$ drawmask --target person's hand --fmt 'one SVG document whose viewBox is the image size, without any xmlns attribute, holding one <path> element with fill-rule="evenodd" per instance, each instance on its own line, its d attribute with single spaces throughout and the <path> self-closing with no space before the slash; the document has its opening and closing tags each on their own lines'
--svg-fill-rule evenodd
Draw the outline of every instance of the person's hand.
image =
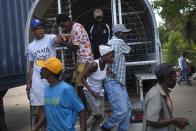
<svg viewBox="0 0 196 131">
<path fill-rule="evenodd" d="M 32 131 L 38 131 L 38 129 L 37 129 L 34 127 L 33 126 Z"/>
<path fill-rule="evenodd" d="M 29 101 L 30 99 L 30 93 L 31 85 L 27 84 L 26 89 L 26 91 L 27 95 Z"/>
<path fill-rule="evenodd" d="M 175 118 L 174 121 L 174 125 L 181 129 L 184 129 L 185 126 L 189 124 L 188 120 L 184 118 Z"/>
<path fill-rule="evenodd" d="M 26 89 L 27 92 L 31 92 L 30 91 L 32 84 L 32 80 L 30 79 L 28 79 Z"/>
<path fill-rule="evenodd" d="M 116 77 L 115 73 L 111 72 L 113 71 L 109 69 L 107 71 L 107 75 L 112 78 L 115 78 Z"/>
<path fill-rule="evenodd" d="M 27 84 L 26 89 L 27 92 L 30 92 L 31 86 L 32 85 Z"/>
<path fill-rule="evenodd" d="M 70 40 L 71 38 L 71 34 L 60 34 L 61 39 L 65 42 Z"/>
</svg>

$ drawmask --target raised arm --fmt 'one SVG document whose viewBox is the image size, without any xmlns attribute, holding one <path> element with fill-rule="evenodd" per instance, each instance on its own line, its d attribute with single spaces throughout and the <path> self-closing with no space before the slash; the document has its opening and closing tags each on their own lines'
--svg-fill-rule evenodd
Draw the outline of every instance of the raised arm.
<svg viewBox="0 0 196 131">
<path fill-rule="evenodd" d="M 53 40 L 56 45 L 61 45 L 65 46 L 70 49 L 77 50 L 79 47 L 79 45 L 74 45 L 71 40 L 71 35 L 69 34 L 59 34 L 61 35 L 57 35 L 56 38 L 55 36 Z"/>
<path fill-rule="evenodd" d="M 93 90 L 92 89 L 87 82 L 87 77 L 89 77 L 92 73 L 97 71 L 98 66 L 96 62 L 92 62 L 94 63 L 91 63 L 87 70 L 86 70 L 82 76 L 82 82 L 84 85 L 89 91 L 89 92 L 93 93 Z"/>
</svg>

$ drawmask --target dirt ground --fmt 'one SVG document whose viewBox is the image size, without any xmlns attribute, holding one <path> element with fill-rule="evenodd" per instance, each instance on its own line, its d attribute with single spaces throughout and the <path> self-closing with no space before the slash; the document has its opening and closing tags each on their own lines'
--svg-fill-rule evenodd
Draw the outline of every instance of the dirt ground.
<svg viewBox="0 0 196 131">
<path fill-rule="evenodd" d="M 10 89 L 4 98 L 4 102 L 6 115 L 6 120 L 9 131 L 30 131 L 31 127 L 30 123 L 29 104 L 29 102 L 27 98 L 25 90 L 25 86 L 21 86 L 16 88 Z M 180 117 L 184 117 L 188 119 L 189 119 L 190 124 L 194 127 L 196 127 L 196 81 L 194 81 L 192 86 L 178 86 L 173 90 L 172 95 L 174 107 L 174 115 Z M 191 131 L 191 130 L 187 128 L 183 131 Z"/>
</svg>

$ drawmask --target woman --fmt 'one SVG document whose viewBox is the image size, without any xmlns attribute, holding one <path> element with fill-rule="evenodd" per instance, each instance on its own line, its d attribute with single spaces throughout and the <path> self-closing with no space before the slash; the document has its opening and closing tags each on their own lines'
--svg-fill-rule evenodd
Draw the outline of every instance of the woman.
<svg viewBox="0 0 196 131">
<path fill-rule="evenodd" d="M 101 57 L 90 64 L 89 68 L 86 70 L 82 76 L 82 81 L 85 87 L 83 90 L 84 90 L 85 96 L 86 97 L 89 109 L 91 111 L 91 115 L 88 120 L 87 123 L 87 127 L 90 131 L 94 131 L 98 130 L 99 126 L 103 119 L 104 111 L 104 95 L 103 82 L 106 77 L 107 70 L 107 64 L 109 64 L 113 63 L 114 59 L 114 52 L 112 47 L 105 45 L 100 45 L 99 48 L 100 53 Z"/>
</svg>

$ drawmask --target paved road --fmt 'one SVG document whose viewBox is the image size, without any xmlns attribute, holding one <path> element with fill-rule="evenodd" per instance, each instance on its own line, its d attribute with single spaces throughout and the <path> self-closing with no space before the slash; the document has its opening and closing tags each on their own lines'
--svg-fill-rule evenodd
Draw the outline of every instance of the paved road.
<svg viewBox="0 0 196 131">
<path fill-rule="evenodd" d="M 174 115 L 178 117 L 184 117 L 188 119 L 191 125 L 195 127 L 196 129 L 196 81 L 194 81 L 193 84 L 193 86 L 175 86 L 177 87 L 173 90 L 172 95 L 174 107 Z M 191 131 L 193 130 L 187 129 L 185 130 L 187 131 Z"/>
<path fill-rule="evenodd" d="M 22 86 L 17 88 L 11 89 L 9 90 L 4 99 L 5 108 L 7 125 L 8 125 L 9 131 L 30 131 L 29 103 L 26 96 L 25 90 L 25 86 Z M 195 80 L 192 87 L 182 86 L 175 86 L 177 87 L 173 90 L 172 95 L 174 106 L 174 115 L 177 116 L 184 117 L 188 118 L 192 126 L 196 127 L 196 82 Z M 187 129 L 183 131 L 192 131 L 188 129 Z"/>
</svg>

